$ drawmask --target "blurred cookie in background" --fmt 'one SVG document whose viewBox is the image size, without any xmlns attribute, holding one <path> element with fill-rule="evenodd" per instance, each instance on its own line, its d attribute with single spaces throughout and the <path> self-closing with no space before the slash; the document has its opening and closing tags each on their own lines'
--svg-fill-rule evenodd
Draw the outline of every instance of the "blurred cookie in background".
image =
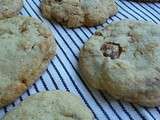
<svg viewBox="0 0 160 120">
<path fill-rule="evenodd" d="M 54 20 L 59 23 L 66 26 L 67 27 L 71 28 L 83 26 L 94 26 L 100 24 L 101 24 L 106 21 L 105 20 L 114 15 L 117 13 L 117 7 L 114 1 L 112 0 L 42 0 L 41 7 L 42 12 L 43 16 L 50 20 Z"/>
<path fill-rule="evenodd" d="M 17 15 L 20 11 L 23 5 L 23 1 L 21 0 L 0 0 L 0 20 L 3 19 L 12 17 Z"/>
</svg>

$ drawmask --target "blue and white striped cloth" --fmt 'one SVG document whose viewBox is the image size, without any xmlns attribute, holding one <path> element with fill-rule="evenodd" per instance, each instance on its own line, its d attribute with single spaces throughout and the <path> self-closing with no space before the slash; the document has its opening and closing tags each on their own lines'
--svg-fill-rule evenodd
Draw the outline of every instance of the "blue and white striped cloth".
<svg viewBox="0 0 160 120">
<path fill-rule="evenodd" d="M 133 105 L 129 103 L 124 103 L 119 101 L 113 100 L 105 96 L 102 92 L 91 89 L 84 83 L 80 76 L 77 65 L 79 57 L 79 53 L 80 49 L 83 45 L 95 31 L 98 28 L 102 28 L 103 25 L 87 28 L 83 27 L 75 29 L 68 29 L 60 25 L 53 22 L 48 21 L 42 17 L 39 6 L 41 1 L 39 0 L 24 0 L 24 6 L 20 14 L 26 16 L 31 16 L 38 19 L 48 25 L 52 31 L 56 39 L 58 47 L 58 53 L 54 59 L 49 64 L 48 68 L 36 83 L 31 86 L 28 90 L 13 103 L 6 107 L 0 109 L 0 118 L 4 116 L 8 111 L 12 109 L 16 106 L 27 97 L 38 92 L 48 90 L 53 90 L 58 89 L 66 91 L 66 90 L 71 92 L 81 97 L 85 104 L 90 108 L 94 115 L 97 120 L 160 120 L 160 107 L 151 108 L 139 107 Z M 127 1 L 121 0 L 117 0 L 116 3 L 118 6 L 119 10 L 118 14 L 112 17 L 105 22 L 109 24 L 114 21 L 119 21 L 123 19 L 130 19 L 137 20 L 150 21 L 156 23 L 160 23 L 160 3 L 138 3 Z"/>
</svg>

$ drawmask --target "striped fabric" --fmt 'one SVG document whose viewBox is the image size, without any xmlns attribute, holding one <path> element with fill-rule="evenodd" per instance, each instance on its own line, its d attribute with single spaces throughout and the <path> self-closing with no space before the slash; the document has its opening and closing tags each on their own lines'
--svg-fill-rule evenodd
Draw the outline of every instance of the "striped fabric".
<svg viewBox="0 0 160 120">
<path fill-rule="evenodd" d="M 35 84 L 34 84 L 21 96 L 13 103 L 6 107 L 0 109 L 0 117 L 3 117 L 8 111 L 12 109 L 16 106 L 27 97 L 38 92 L 42 91 L 60 89 L 60 90 L 69 91 L 81 97 L 85 104 L 90 108 L 94 115 L 97 120 L 160 120 L 160 107 L 151 108 L 139 107 L 135 106 L 132 104 L 113 100 L 109 97 L 104 95 L 101 91 L 91 90 L 83 81 L 79 73 L 77 63 L 79 58 L 79 53 L 80 49 L 83 45 L 95 31 L 96 29 L 104 27 L 103 25 L 87 28 L 83 27 L 76 29 L 68 29 L 60 25 L 53 22 L 48 21 L 42 17 L 39 6 L 41 1 L 39 0 L 24 0 L 24 6 L 20 14 L 26 16 L 31 16 L 38 19 L 48 25 L 54 34 L 55 36 L 58 47 L 58 53 L 54 59 L 50 63 L 46 71 Z M 119 21 L 123 19 L 132 19 L 137 20 L 150 21 L 156 23 L 160 23 L 160 3 L 137 3 L 121 0 L 117 0 L 116 3 L 119 8 L 118 14 L 112 17 L 105 22 L 109 24 L 114 21 Z"/>
</svg>

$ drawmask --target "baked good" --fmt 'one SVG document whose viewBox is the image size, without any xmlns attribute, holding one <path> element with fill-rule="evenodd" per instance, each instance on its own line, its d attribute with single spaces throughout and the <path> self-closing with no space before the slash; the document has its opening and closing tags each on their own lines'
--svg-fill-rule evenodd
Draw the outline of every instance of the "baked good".
<svg viewBox="0 0 160 120">
<path fill-rule="evenodd" d="M 23 1 L 21 0 L 0 0 L 0 19 L 9 18 L 17 15 L 21 9 L 23 5 Z"/>
<path fill-rule="evenodd" d="M 71 28 L 75 27 L 84 26 L 94 26 L 102 23 L 108 18 L 111 16 L 115 15 L 117 11 L 117 7 L 113 0 L 43 0 L 41 4 L 42 15 L 50 20 L 54 20 L 61 24 Z"/>
<path fill-rule="evenodd" d="M 68 92 L 64 92 L 57 90 L 56 91 L 52 91 L 44 92 L 39 93 L 33 96 L 31 96 L 24 101 L 15 109 L 7 114 L 6 115 L 2 120 L 93 120 L 93 116 L 90 110 L 81 102 L 80 98 Z"/>
<path fill-rule="evenodd" d="M 140 105 L 153 107 L 160 104 L 160 24 L 155 24 L 148 22 L 128 20 L 121 20 L 123 21 L 116 22 L 105 26 L 103 30 L 98 30 L 90 39 L 90 40 L 86 42 L 80 53 L 80 57 L 79 66 L 81 74 L 84 79 L 87 83 L 95 88 L 100 89 L 107 92 L 112 96 L 117 99 L 126 101 L 131 102 L 135 104 L 140 104 Z"/>
<path fill-rule="evenodd" d="M 50 30 L 42 25 L 43 24 L 34 19 L 30 17 L 25 17 L 19 16 L 7 19 L 1 20 L 0 21 L 0 107 L 4 106 L 12 102 L 26 90 L 34 81 L 38 79 L 41 74 L 45 69 L 46 68 L 49 61 L 56 53 L 56 44 Z"/>
</svg>

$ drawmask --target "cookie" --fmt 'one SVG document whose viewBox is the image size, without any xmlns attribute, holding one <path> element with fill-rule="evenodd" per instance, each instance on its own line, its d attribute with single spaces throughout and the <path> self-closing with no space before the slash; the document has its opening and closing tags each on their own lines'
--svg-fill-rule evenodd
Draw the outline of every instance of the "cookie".
<svg viewBox="0 0 160 120">
<path fill-rule="evenodd" d="M 31 96 L 24 101 L 15 109 L 7 114 L 6 115 L 2 120 L 93 120 L 93 116 L 91 112 L 82 102 L 80 98 L 68 92 L 64 92 L 57 90 L 56 91 L 52 91 L 44 92 L 39 93 L 33 96 Z"/>
<path fill-rule="evenodd" d="M 19 16 L 7 19 L 1 20 L 0 21 L 0 107 L 4 106 L 13 101 L 19 96 L 37 79 L 47 66 L 48 63 L 51 58 L 55 55 L 56 49 L 56 44 L 50 30 L 42 25 L 42 23 L 41 23 L 36 20 L 32 18 Z"/>
<path fill-rule="evenodd" d="M 160 104 L 160 25 L 142 21 L 122 20 L 123 21 L 113 23 L 104 27 L 104 29 L 97 31 L 84 46 L 81 50 L 80 55 L 79 67 L 82 76 L 87 83 L 93 87 L 107 92 L 112 96 L 117 99 L 127 101 L 135 104 L 139 104 L 144 106 L 148 106 L 152 107 Z"/>
<path fill-rule="evenodd" d="M 23 5 L 23 4 L 22 0 L 0 0 L 0 19 L 9 18 L 17 15 L 21 9 Z"/>
<path fill-rule="evenodd" d="M 102 23 L 108 18 L 111 16 L 115 15 L 117 11 L 117 7 L 113 0 L 43 0 L 41 4 L 42 15 L 50 20 L 54 20 L 61 24 L 71 28 L 75 27 L 84 26 L 94 26 Z"/>
</svg>

